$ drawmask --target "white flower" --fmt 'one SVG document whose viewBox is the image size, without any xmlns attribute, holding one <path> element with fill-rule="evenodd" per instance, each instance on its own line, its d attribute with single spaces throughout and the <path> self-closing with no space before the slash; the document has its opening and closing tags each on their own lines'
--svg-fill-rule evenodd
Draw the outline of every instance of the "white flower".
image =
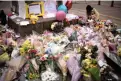
<svg viewBox="0 0 121 81">
<path fill-rule="evenodd" d="M 44 71 L 46 72 L 42 73 L 41 77 L 42 79 L 42 81 L 57 81 L 59 77 L 59 75 L 54 72 L 50 71 Z"/>
</svg>

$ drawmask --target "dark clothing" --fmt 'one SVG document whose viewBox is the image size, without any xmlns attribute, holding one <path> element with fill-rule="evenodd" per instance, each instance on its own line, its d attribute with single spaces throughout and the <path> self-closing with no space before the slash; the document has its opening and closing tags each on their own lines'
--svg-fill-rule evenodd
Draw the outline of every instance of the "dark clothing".
<svg viewBox="0 0 121 81">
<path fill-rule="evenodd" d="M 3 10 L 1 10 L 0 13 L 0 20 L 2 25 L 8 24 L 7 23 L 6 15 Z"/>
</svg>

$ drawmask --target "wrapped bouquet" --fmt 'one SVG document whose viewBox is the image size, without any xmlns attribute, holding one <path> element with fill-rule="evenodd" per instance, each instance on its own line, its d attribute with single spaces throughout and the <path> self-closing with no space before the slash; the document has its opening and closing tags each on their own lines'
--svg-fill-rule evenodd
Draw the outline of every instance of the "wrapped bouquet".
<svg viewBox="0 0 121 81">
<path fill-rule="evenodd" d="M 88 58 L 82 61 L 82 65 L 83 69 L 82 68 L 81 72 L 84 76 L 85 77 L 91 77 L 93 80 L 98 81 L 100 80 L 100 75 L 99 68 L 98 68 L 96 59 L 92 59 Z"/>
</svg>

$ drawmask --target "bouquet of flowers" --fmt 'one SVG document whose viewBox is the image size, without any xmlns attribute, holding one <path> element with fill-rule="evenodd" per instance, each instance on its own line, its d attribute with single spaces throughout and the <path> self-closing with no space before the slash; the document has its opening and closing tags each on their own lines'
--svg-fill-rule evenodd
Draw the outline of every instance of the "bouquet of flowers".
<svg viewBox="0 0 121 81">
<path fill-rule="evenodd" d="M 42 81 L 59 81 L 60 79 L 59 80 L 59 75 L 53 71 L 51 70 L 52 69 L 47 66 L 47 70 L 42 73 L 41 76 Z"/>
<path fill-rule="evenodd" d="M 39 66 L 37 62 L 36 56 L 37 52 L 38 51 L 33 48 L 32 48 L 30 49 L 29 49 L 27 53 L 29 54 L 26 54 L 26 59 L 27 57 L 28 61 L 25 67 L 25 72 L 26 70 L 27 77 L 29 80 L 34 79 L 36 79 L 40 77 L 39 74 L 40 76 L 39 70 Z"/>
<path fill-rule="evenodd" d="M 44 81 L 51 81 L 49 80 L 54 81 L 59 81 L 60 80 L 60 76 L 59 75 L 61 72 L 57 64 L 57 62 L 56 62 L 60 54 L 54 56 L 52 55 L 45 54 L 45 56 L 44 54 L 41 58 L 40 56 L 40 70 L 41 72 L 39 73 L 43 73 L 41 75 L 41 80 Z"/>
<path fill-rule="evenodd" d="M 39 71 L 39 67 L 36 63 L 36 60 L 34 59 L 32 59 L 28 61 L 25 68 L 27 70 L 26 73 L 27 76 L 26 76 L 28 80 L 34 80 L 40 77 Z M 33 63 L 34 63 L 34 64 L 33 65 Z"/>
<path fill-rule="evenodd" d="M 81 62 L 82 60 L 81 67 L 82 65 L 81 73 L 82 73 L 84 77 L 95 80 L 95 81 L 99 81 L 100 80 L 100 76 L 98 75 L 100 75 L 98 66 L 96 58 L 97 54 L 96 56 L 96 51 L 99 49 L 95 46 L 89 45 L 87 48 L 87 49 L 83 47 L 81 47 L 80 51 L 82 55 L 81 58 L 82 58 Z"/>
<path fill-rule="evenodd" d="M 32 48 L 31 42 L 28 40 L 26 40 L 21 46 L 20 50 L 20 54 L 23 56 L 27 53 L 30 48 Z"/>
<path fill-rule="evenodd" d="M 82 61 L 82 65 L 83 69 L 82 68 L 81 73 L 86 77 L 90 77 L 94 79 L 95 81 L 99 81 L 100 79 L 100 75 L 99 68 L 98 68 L 96 59 L 92 59 L 88 58 Z"/>
</svg>

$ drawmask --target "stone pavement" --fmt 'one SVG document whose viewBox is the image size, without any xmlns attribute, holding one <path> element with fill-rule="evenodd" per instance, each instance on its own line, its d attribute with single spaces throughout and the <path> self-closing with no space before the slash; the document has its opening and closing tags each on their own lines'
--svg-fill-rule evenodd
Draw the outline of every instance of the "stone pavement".
<svg viewBox="0 0 121 81">
<path fill-rule="evenodd" d="M 121 1 L 114 1 L 114 7 L 110 7 L 111 3 L 111 1 L 101 1 L 101 5 L 97 5 L 98 3 L 98 1 L 76 1 L 78 2 L 73 2 L 72 8 L 69 12 L 69 13 L 73 13 L 78 15 L 86 17 L 86 6 L 89 4 L 94 7 L 98 10 L 100 14 L 100 18 L 103 19 L 109 19 L 113 21 L 115 23 L 120 27 L 121 27 Z"/>
<path fill-rule="evenodd" d="M 7 15 L 9 12 L 11 12 L 11 1 L 3 1 L 5 2 L 1 1 L 0 2 L 0 10 L 2 10 L 2 8 Z"/>
</svg>

